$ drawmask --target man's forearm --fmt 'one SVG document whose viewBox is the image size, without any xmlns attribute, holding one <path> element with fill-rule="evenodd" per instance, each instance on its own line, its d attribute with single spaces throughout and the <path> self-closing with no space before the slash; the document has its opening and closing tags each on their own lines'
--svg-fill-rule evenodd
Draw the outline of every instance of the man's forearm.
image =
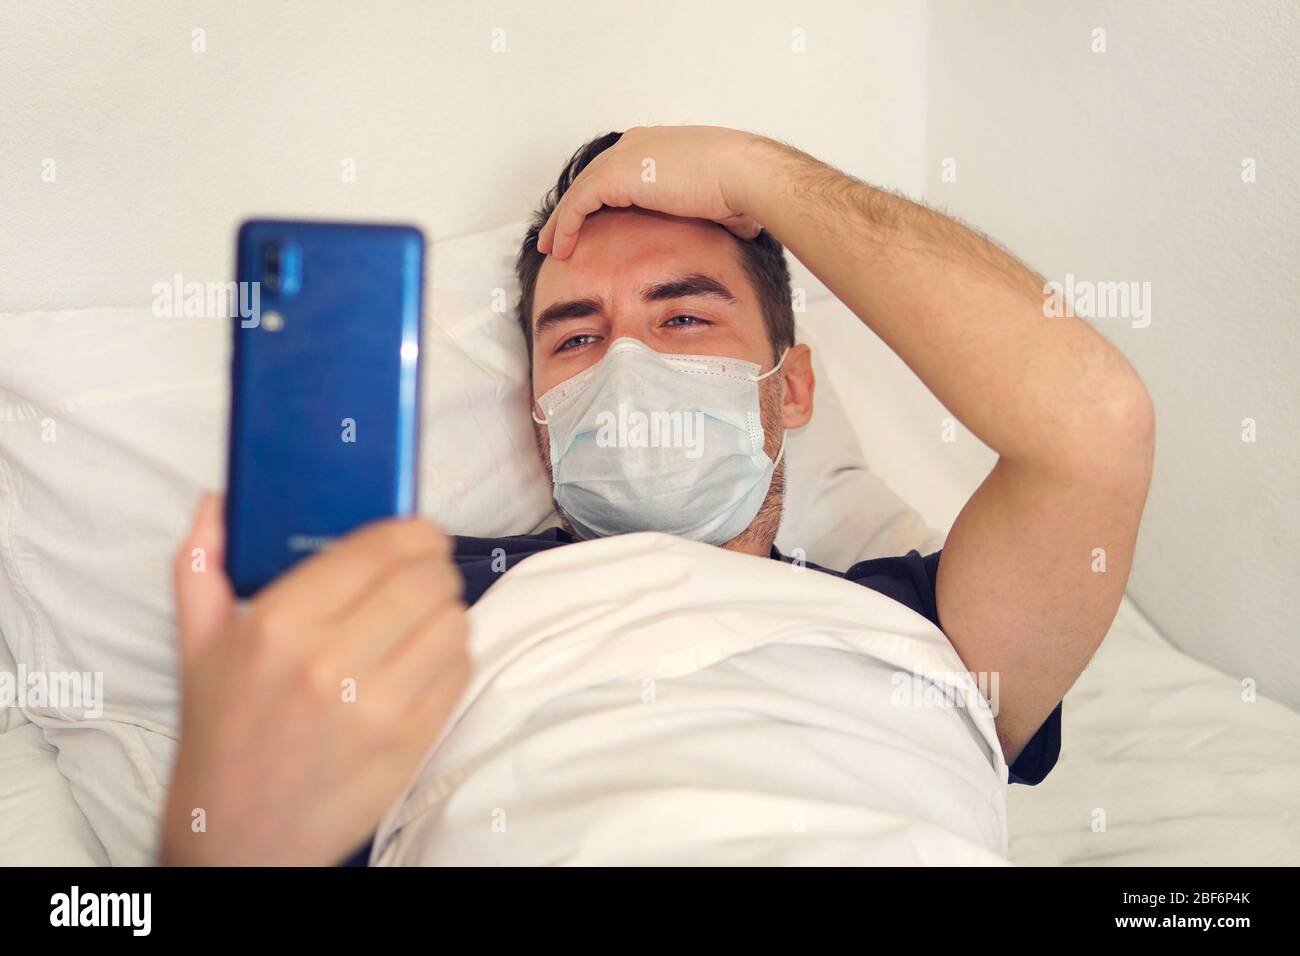
<svg viewBox="0 0 1300 956">
<path fill-rule="evenodd" d="M 1046 318 L 1042 279 L 983 236 L 923 206 L 862 183 L 784 144 L 756 137 L 740 174 L 738 203 L 815 273 L 859 318 L 891 347 L 965 426 L 1006 459 L 1053 468 L 1096 470 L 1099 451 L 1110 450 L 1133 408 L 1147 400 L 1139 380 L 1123 356 L 1084 322 L 1074 317 Z"/>
</svg>

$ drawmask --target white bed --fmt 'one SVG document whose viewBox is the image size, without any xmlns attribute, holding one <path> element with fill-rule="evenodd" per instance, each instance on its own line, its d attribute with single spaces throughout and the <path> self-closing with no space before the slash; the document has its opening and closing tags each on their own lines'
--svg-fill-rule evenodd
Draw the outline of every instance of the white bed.
<svg viewBox="0 0 1300 956">
<path fill-rule="evenodd" d="M 199 489 L 219 485 L 224 450 L 225 322 L 196 319 L 181 327 L 122 309 L 3 316 L 7 333 L 0 349 L 0 672 L 34 660 L 49 668 L 105 670 L 113 705 L 93 727 L 47 710 L 0 710 L 0 864 L 92 864 L 148 862 L 152 851 L 141 829 L 161 805 L 176 699 L 166 566 Z M 1064 703 L 1062 758 L 1040 787 L 1012 787 L 1008 801 L 1011 861 L 1026 864 L 1244 864 L 1300 862 L 1300 715 L 1177 651 L 1126 601 L 1104 646 Z M 547 490 L 531 467 L 518 352 L 506 316 L 491 311 L 485 291 L 504 286 L 516 224 L 437 247 L 432 327 L 426 340 L 427 381 L 457 380 L 460 388 L 435 396 L 442 414 L 425 417 L 439 433 L 426 447 L 460 447 L 472 433 L 490 454 L 455 468 L 432 458 L 423 463 L 424 508 L 453 530 L 482 534 L 528 531 L 548 523 Z M 871 555 L 937 547 L 942 539 L 863 462 L 854 433 L 864 436 L 872 461 L 908 435 L 880 425 L 880 412 L 901 393 L 888 391 L 891 375 L 836 301 L 820 298 L 801 319 L 802 331 L 822 355 L 818 412 L 823 431 L 790 449 L 792 514 L 777 544 L 818 542 L 808 559 L 837 567 Z M 890 475 L 900 489 L 910 478 L 959 486 L 968 482 L 930 442 L 910 443 L 907 473 Z M 505 510 L 487 475 L 506 457 L 515 462 L 526 488 Z M 107 747 L 123 762 L 121 774 L 97 773 L 94 755 Z M 483 420 L 484 407 L 510 407 L 518 405 L 518 421 Z M 40 440 L 53 421 L 58 440 Z M 938 525 L 951 516 L 926 514 Z"/>
<path fill-rule="evenodd" d="M 1012 787 L 1008 797 L 1012 860 L 1022 864 L 1133 865 L 1297 865 L 1300 854 L 1300 714 L 1278 702 L 1262 698 L 1249 702 L 1241 682 L 1180 652 L 1159 634 L 1129 600 L 1125 600 L 1107 639 L 1064 702 L 1062 756 L 1054 772 L 1037 788 Z"/>
<path fill-rule="evenodd" d="M 1062 757 L 1045 783 L 1033 788 L 1011 787 L 1008 798 L 1011 861 L 1030 865 L 1294 865 L 1300 856 L 1300 715 L 1273 701 L 1241 704 L 1239 683 L 1173 649 L 1126 600 L 1101 652 L 1064 702 Z M 107 865 L 109 859 L 56 767 L 54 751 L 35 724 L 23 723 L 0 735 L 0 865 Z M 1106 810 L 1105 832 L 1094 831 L 1096 809 Z"/>
</svg>

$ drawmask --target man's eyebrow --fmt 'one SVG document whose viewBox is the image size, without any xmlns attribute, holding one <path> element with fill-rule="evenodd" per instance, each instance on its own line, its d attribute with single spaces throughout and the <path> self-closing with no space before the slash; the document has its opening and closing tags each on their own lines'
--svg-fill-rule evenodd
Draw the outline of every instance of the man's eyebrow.
<svg viewBox="0 0 1300 956">
<path fill-rule="evenodd" d="M 729 302 L 735 302 L 736 298 L 729 288 L 719 280 L 706 274 L 696 273 L 642 287 L 639 293 L 643 302 L 654 302 L 694 296 L 711 296 L 721 298 Z"/>
<path fill-rule="evenodd" d="M 642 302 L 655 302 L 695 296 L 713 296 L 733 303 L 738 300 L 726 285 L 714 277 L 699 272 L 643 286 L 638 290 Z M 570 320 L 601 314 L 605 304 L 597 298 L 588 297 L 557 302 L 545 308 L 538 316 L 534 325 L 534 339 L 539 338 L 550 328 Z"/>
<path fill-rule="evenodd" d="M 539 338 L 548 328 L 570 320 L 600 314 L 603 310 L 603 302 L 594 298 L 583 298 L 557 302 L 549 306 L 540 313 L 534 325 L 534 338 Z"/>
</svg>

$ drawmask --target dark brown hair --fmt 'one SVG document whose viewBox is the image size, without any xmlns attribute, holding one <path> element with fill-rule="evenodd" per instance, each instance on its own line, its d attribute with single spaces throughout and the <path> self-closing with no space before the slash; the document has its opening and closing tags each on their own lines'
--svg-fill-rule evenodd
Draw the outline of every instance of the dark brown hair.
<svg viewBox="0 0 1300 956">
<path fill-rule="evenodd" d="M 775 363 L 783 350 L 794 345 L 794 323 L 789 272 L 782 245 L 766 231 L 762 231 L 754 240 L 742 240 L 733 236 L 741 249 L 743 264 L 756 292 Z M 536 250 L 537 237 L 558 203 L 579 175 L 598 155 L 618 142 L 622 132 L 609 132 L 587 142 L 576 151 L 565 165 L 554 188 L 547 193 L 534 214 L 517 256 L 516 267 L 521 293 L 517 308 L 517 317 L 526 342 L 531 376 L 533 344 L 532 315 L 537 278 L 545 257 Z"/>
</svg>

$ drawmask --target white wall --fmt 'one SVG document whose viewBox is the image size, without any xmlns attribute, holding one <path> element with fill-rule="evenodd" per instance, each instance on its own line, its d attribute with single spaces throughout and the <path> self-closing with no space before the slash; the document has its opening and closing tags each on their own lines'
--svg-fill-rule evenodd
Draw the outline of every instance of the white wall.
<svg viewBox="0 0 1300 956">
<path fill-rule="evenodd" d="M 779 135 L 857 172 L 916 192 L 924 179 L 924 8 L 905 1 L 864 5 L 847 0 L 814 5 L 676 2 L 398 2 L 58 4 L 5 0 L 0 15 L 0 311 L 149 303 L 151 284 L 179 272 L 199 281 L 229 278 L 234 225 L 252 213 L 413 220 L 435 239 L 514 221 L 527 216 L 575 147 L 597 133 L 653 121 L 719 123 Z M 343 183 L 342 161 L 356 160 L 357 182 Z M 55 159 L 56 183 L 42 182 L 42 161 Z M 192 30 L 205 30 L 206 53 L 192 52 Z M 806 31 L 807 53 L 791 51 L 796 29 Z M 496 28 L 504 30 L 505 53 L 490 48 Z"/>
<path fill-rule="evenodd" d="M 1259 691 L 1300 707 L 1300 437 L 1300 4 L 1275 0 L 1064 4 L 1021 1 L 984 5 L 931 0 L 929 29 L 927 197 L 996 237 L 1049 278 L 1150 281 L 1152 288 L 1151 325 L 1141 330 L 1122 318 L 1095 324 L 1131 358 L 1153 393 L 1158 415 L 1158 462 L 1129 594 L 1160 629 L 1188 652 L 1258 684 Z M 1242 442 L 1244 418 L 1257 421 L 1257 442 Z M 1256 160 L 1257 182 L 1242 182 L 1244 158 Z M 1094 28 L 1105 29 L 1106 52 L 1091 52 Z M 957 182 L 944 182 L 940 163 L 955 159 Z"/>
</svg>

